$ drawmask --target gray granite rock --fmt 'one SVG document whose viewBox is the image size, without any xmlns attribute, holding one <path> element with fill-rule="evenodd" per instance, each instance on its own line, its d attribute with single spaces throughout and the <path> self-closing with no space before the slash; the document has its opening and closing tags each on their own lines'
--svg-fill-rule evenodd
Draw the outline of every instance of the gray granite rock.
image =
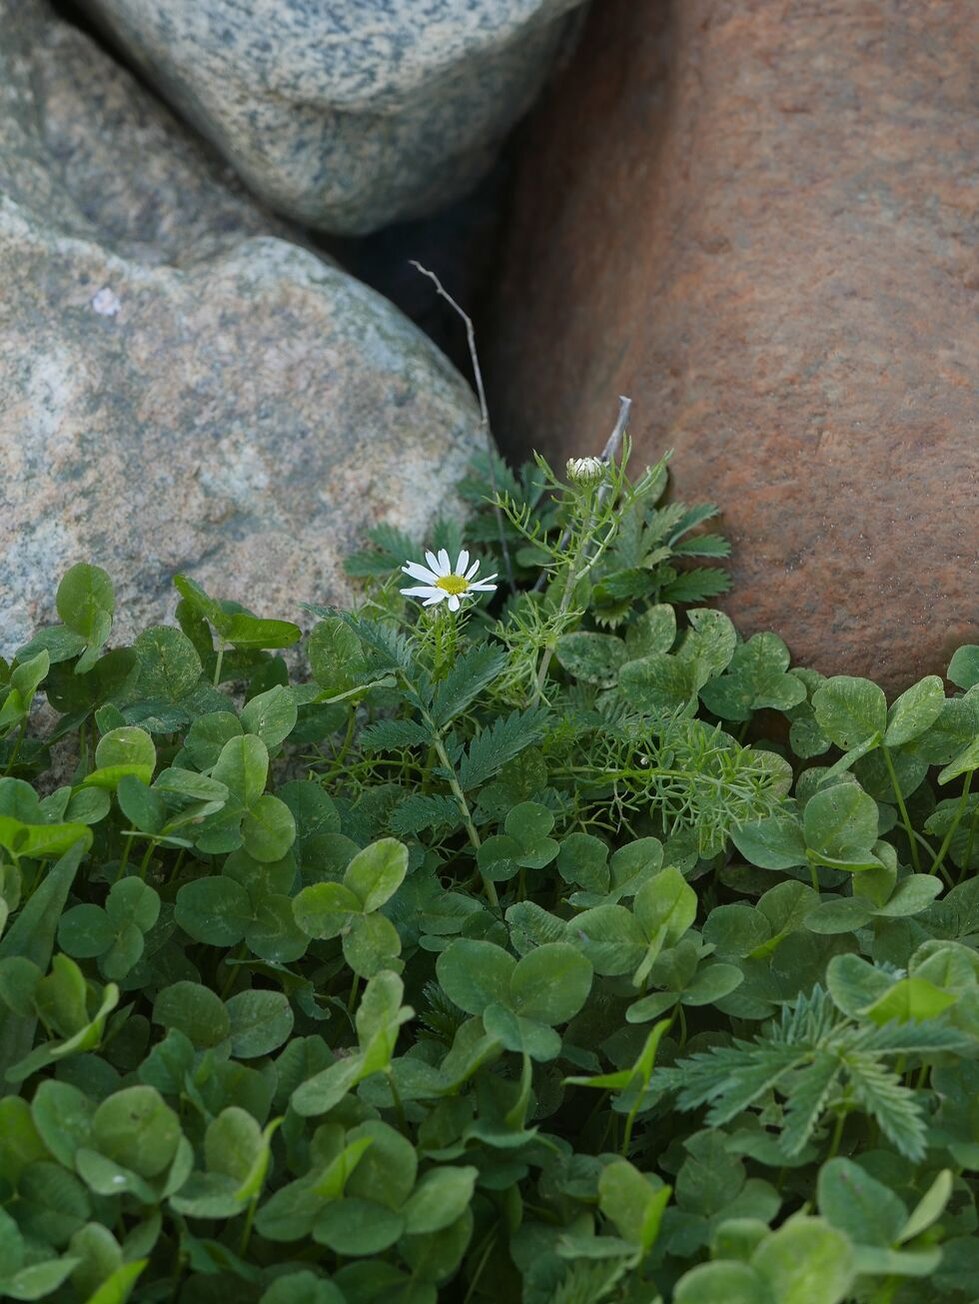
<svg viewBox="0 0 979 1304">
<path fill-rule="evenodd" d="M 312 227 L 336 233 L 361 234 L 391 222 L 423 214 L 466 192 L 490 166 L 503 135 L 532 102 L 583 0 L 166 0 L 82 0 L 84 10 L 105 25 L 162 93 L 214 143 L 256 193 L 276 209 Z"/>
<path fill-rule="evenodd" d="M 67 566 L 84 559 L 104 566 L 116 580 L 124 634 L 172 610 L 171 575 L 186 569 L 217 595 L 241 600 L 264 614 L 296 618 L 301 601 L 343 600 L 342 558 L 368 525 L 384 521 L 420 533 L 450 494 L 478 440 L 478 415 L 468 386 L 430 343 L 387 302 L 307 250 L 288 241 L 167 113 L 83 35 L 51 16 L 41 0 L 0 1 L 0 653 L 21 646 L 38 620 L 51 619 L 55 584 Z"/>
</svg>

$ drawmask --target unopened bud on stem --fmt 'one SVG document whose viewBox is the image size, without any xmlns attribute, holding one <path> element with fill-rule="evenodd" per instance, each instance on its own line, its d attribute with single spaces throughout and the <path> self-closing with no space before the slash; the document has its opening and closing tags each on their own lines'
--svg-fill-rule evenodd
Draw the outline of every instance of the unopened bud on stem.
<svg viewBox="0 0 979 1304">
<path fill-rule="evenodd" d="M 567 461 L 566 469 L 568 478 L 572 483 L 583 484 L 595 483 L 605 477 L 606 464 L 600 457 L 588 456 L 589 457 L 572 458 Z"/>
</svg>

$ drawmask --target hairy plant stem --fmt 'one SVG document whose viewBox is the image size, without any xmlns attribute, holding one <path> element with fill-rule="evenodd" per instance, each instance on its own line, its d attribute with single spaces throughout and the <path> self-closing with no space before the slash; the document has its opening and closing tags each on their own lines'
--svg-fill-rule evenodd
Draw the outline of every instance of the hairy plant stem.
<svg viewBox="0 0 979 1304">
<path fill-rule="evenodd" d="M 432 742 L 439 760 L 446 773 L 447 781 L 458 808 L 469 839 L 477 855 L 481 845 L 481 841 L 473 821 L 471 811 L 441 738 L 436 734 Z M 493 881 L 485 877 L 480 869 L 479 873 L 485 895 L 490 904 L 495 907 L 500 904 Z"/>
</svg>

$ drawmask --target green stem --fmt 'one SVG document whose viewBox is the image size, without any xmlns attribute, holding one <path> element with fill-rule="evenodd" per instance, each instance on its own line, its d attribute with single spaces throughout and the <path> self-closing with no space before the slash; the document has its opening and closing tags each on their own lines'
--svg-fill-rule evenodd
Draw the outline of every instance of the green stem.
<svg viewBox="0 0 979 1304">
<path fill-rule="evenodd" d="M 967 804 L 974 772 L 970 770 L 966 772 L 959 804 L 954 817 L 931 866 L 931 873 L 937 873 L 940 869 L 965 811 Z M 965 863 L 968 867 L 969 860 L 967 856 Z"/>
<path fill-rule="evenodd" d="M 120 881 L 124 876 L 133 842 L 133 837 L 124 837 L 123 842 L 124 843 L 122 853 L 116 875 L 116 882 Z M 130 832 L 135 832 L 135 826 L 130 824 Z"/>
<path fill-rule="evenodd" d="M 218 648 L 213 679 L 213 687 L 219 686 L 225 648 L 223 643 L 220 643 Z"/>
<path fill-rule="evenodd" d="M 225 961 L 227 973 L 220 992 L 222 1001 L 227 999 L 239 975 L 240 965 L 230 965 Z M 246 944 L 242 942 L 230 958 L 239 959 L 244 959 L 248 953 Z"/>
<path fill-rule="evenodd" d="M 357 712 L 355 707 L 351 707 L 344 737 L 338 752 L 331 762 L 331 768 L 340 769 L 351 746 L 356 725 Z"/>
<path fill-rule="evenodd" d="M 387 1077 L 393 1100 L 397 1116 L 400 1129 L 403 1134 L 407 1132 L 407 1121 L 402 1100 L 398 1091 L 393 1073 L 389 1069 L 387 1073 Z"/>
<path fill-rule="evenodd" d="M 155 839 L 150 839 L 148 846 L 140 864 L 139 875 L 140 879 L 145 881 L 152 856 L 157 844 Z"/>
<path fill-rule="evenodd" d="M 820 886 L 818 876 L 818 872 L 816 864 L 814 860 L 810 858 L 809 861 L 809 865 L 813 889 L 818 896 L 820 893 Z"/>
<path fill-rule="evenodd" d="M 971 822 L 969 837 L 967 842 L 966 851 L 963 862 L 963 869 L 962 874 L 963 878 L 969 874 L 977 831 L 979 828 L 979 804 L 977 806 Z"/>
<path fill-rule="evenodd" d="M 903 826 L 907 834 L 911 851 L 912 864 L 915 872 L 920 873 L 920 858 L 917 844 L 905 801 L 889 750 L 886 746 L 882 745 L 881 750 L 896 798 L 902 821 Z"/>
<path fill-rule="evenodd" d="M 834 1158 L 838 1152 L 847 1115 L 845 1109 L 840 1109 L 837 1114 L 836 1122 L 832 1136 L 829 1152 L 827 1156 L 827 1160 Z"/>
<path fill-rule="evenodd" d="M 22 742 L 26 736 L 27 728 L 27 722 L 25 719 L 19 728 L 17 736 L 15 740 L 11 754 L 4 772 L 5 777 L 10 775 L 15 765 L 18 758 Z"/>
<path fill-rule="evenodd" d="M 440 762 L 446 772 L 450 789 L 458 807 L 471 844 L 478 855 L 481 842 L 473 821 L 471 812 L 441 738 L 437 734 L 432 741 Z M 494 883 L 483 875 L 480 869 L 480 876 L 487 899 L 492 906 L 498 906 L 499 902 Z"/>
<path fill-rule="evenodd" d="M 463 1300 L 462 1304 L 469 1304 L 481 1276 L 486 1266 L 491 1252 L 495 1248 L 497 1237 L 497 1231 L 494 1227 L 487 1237 L 485 1248 L 478 1259 L 475 1270 Z"/>
<path fill-rule="evenodd" d="M 239 1250 L 239 1255 L 244 1258 L 248 1248 L 253 1222 L 259 1198 L 257 1193 L 250 1202 L 246 1214 Z"/>
<path fill-rule="evenodd" d="M 579 577 L 579 565 L 583 548 L 579 546 L 573 560 L 569 566 L 564 589 L 557 613 L 556 626 L 560 632 L 562 621 L 569 609 L 575 586 Z M 537 706 L 541 701 L 550 663 L 555 650 L 555 643 L 549 643 L 544 649 L 538 668 L 533 696 L 530 703 L 531 707 Z"/>
</svg>

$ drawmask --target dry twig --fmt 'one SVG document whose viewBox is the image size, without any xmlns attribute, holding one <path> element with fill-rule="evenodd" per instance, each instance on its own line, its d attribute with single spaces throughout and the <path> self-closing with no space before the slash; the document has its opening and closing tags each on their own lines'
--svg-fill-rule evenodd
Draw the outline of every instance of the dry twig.
<svg viewBox="0 0 979 1304">
<path fill-rule="evenodd" d="M 465 324 L 467 340 L 481 416 L 481 424 L 485 434 L 491 483 L 494 496 L 494 506 L 499 532 L 502 555 L 508 583 L 512 591 L 514 581 L 512 565 L 501 510 L 497 501 L 498 491 L 494 461 L 496 450 L 491 431 L 488 407 L 476 342 L 474 325 L 470 317 L 446 290 L 437 275 L 416 260 L 409 260 L 410 264 L 432 281 L 438 294 L 445 299 Z"/>
</svg>

